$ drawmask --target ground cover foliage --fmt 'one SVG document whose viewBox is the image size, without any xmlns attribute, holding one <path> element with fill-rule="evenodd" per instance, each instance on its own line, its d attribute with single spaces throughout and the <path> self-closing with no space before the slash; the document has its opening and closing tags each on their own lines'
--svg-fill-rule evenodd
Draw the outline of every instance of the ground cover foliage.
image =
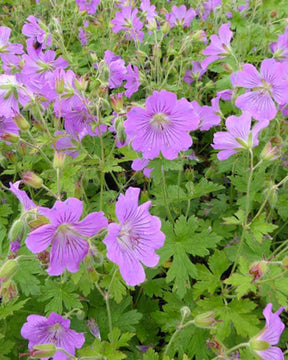
<svg viewBox="0 0 288 360">
<path fill-rule="evenodd" d="M 252 359 L 277 360 L 286 359 L 288 334 L 283 324 L 287 323 L 288 270 L 288 142 L 288 33 L 287 27 L 288 3 L 284 0 L 194 1 L 38 0 L 1 1 L 0 18 L 0 199 L 0 359 L 36 358 L 51 359 L 167 360 Z"/>
</svg>

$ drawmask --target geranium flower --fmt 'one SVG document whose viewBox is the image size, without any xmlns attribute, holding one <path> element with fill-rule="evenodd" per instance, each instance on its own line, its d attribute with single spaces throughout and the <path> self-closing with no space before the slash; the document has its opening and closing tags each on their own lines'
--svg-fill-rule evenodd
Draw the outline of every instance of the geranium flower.
<svg viewBox="0 0 288 360">
<path fill-rule="evenodd" d="M 139 188 L 128 187 L 125 195 L 120 195 L 116 204 L 116 215 L 120 223 L 111 223 L 108 227 L 108 235 L 103 241 L 107 248 L 107 257 L 113 262 L 119 265 L 120 272 L 123 278 L 128 285 L 134 286 L 141 283 L 145 280 L 145 273 L 142 264 L 149 267 L 153 267 L 157 265 L 160 257 L 155 253 L 155 249 L 158 249 L 164 245 L 165 235 L 160 231 L 161 225 L 160 218 L 150 215 L 149 210 L 151 203 L 150 201 L 138 206 L 138 200 L 140 192 Z"/>
<path fill-rule="evenodd" d="M 119 57 L 121 56 L 116 55 L 112 52 L 110 50 L 106 50 L 105 52 L 104 59 L 108 67 L 109 73 L 109 87 L 112 89 L 123 86 L 122 85 L 122 84 L 126 77 L 127 71 L 124 60 Z"/>
<path fill-rule="evenodd" d="M 284 360 L 284 355 L 280 348 L 273 346 L 278 344 L 281 335 L 285 328 L 285 326 L 281 320 L 280 315 L 284 308 L 285 307 L 280 307 L 278 311 L 274 313 L 272 311 L 272 305 L 270 302 L 265 308 L 263 312 L 266 322 L 264 329 L 260 333 L 250 340 L 250 347 L 264 360 Z"/>
<path fill-rule="evenodd" d="M 83 345 L 85 341 L 84 333 L 79 333 L 70 329 L 70 320 L 64 318 L 60 315 L 54 312 L 49 315 L 48 320 L 46 317 L 38 315 L 29 315 L 27 318 L 27 322 L 22 326 L 21 333 L 22 337 L 29 340 L 28 348 L 32 350 L 34 346 L 44 344 L 53 344 L 57 347 L 61 347 L 62 348 L 72 355 L 75 355 L 75 348 L 80 349 Z M 67 360 L 68 356 L 61 351 L 57 351 L 52 360 Z"/>
<path fill-rule="evenodd" d="M 2 140 L 9 141 L 9 137 L 14 135 L 19 136 L 19 130 L 13 119 L 14 118 L 7 118 L 3 116 L 0 116 L 0 139 Z"/>
<path fill-rule="evenodd" d="M 196 14 L 195 10 L 191 8 L 187 10 L 185 5 L 177 6 L 173 5 L 175 6 L 172 6 L 172 12 L 166 15 L 167 20 L 170 24 L 171 28 L 175 27 L 173 26 L 178 26 L 189 27 L 193 18 L 197 15 Z"/>
<path fill-rule="evenodd" d="M 273 59 L 266 59 L 261 63 L 260 74 L 254 66 L 250 64 L 245 64 L 242 71 L 237 72 L 232 78 L 234 85 L 249 89 L 249 91 L 244 94 L 239 96 L 236 100 L 236 106 L 244 111 L 250 112 L 253 118 L 260 121 L 274 119 L 277 113 L 277 109 L 274 101 L 279 104 L 284 104 L 288 102 L 288 81 L 283 79 L 282 65 Z"/>
<path fill-rule="evenodd" d="M 123 11 L 116 13 L 115 18 L 110 22 L 114 25 L 112 29 L 113 29 L 114 33 L 117 33 L 123 30 L 126 34 L 126 38 L 128 39 L 132 39 L 135 41 L 140 40 L 138 41 L 142 43 L 144 34 L 141 30 L 143 26 L 143 24 L 139 19 L 137 16 L 138 10 L 139 9 L 134 9 L 130 6 L 124 6 L 120 9 Z"/>
<path fill-rule="evenodd" d="M 126 67 L 127 71 L 125 78 L 126 82 L 124 86 L 126 90 L 125 93 L 125 95 L 129 98 L 135 93 L 138 91 L 140 85 L 139 72 L 138 68 L 135 64 L 132 68 L 132 65 L 130 64 Z"/>
<path fill-rule="evenodd" d="M 203 55 L 205 55 L 209 56 L 209 63 L 210 63 L 219 59 L 221 59 L 228 55 L 230 55 L 231 51 L 230 43 L 233 35 L 232 31 L 230 29 L 230 23 L 222 24 L 219 30 L 219 36 L 214 34 L 210 36 L 210 45 L 207 46 L 203 51 Z"/>
<path fill-rule="evenodd" d="M 284 34 L 279 35 L 277 42 L 275 42 L 271 43 L 270 48 L 273 54 L 274 58 L 278 59 L 280 61 L 284 61 L 288 60 L 288 27 L 286 27 Z"/>
<path fill-rule="evenodd" d="M 50 224 L 43 225 L 30 233 L 26 240 L 27 247 L 34 253 L 39 253 L 43 251 L 51 245 L 50 260 L 50 265 L 47 271 L 49 275 L 59 275 L 63 273 L 65 268 L 72 273 L 78 271 L 80 263 L 88 252 L 89 248 L 88 242 L 82 237 L 90 237 L 95 235 L 103 228 L 107 226 L 107 220 L 104 216 L 103 212 L 93 212 L 83 219 L 79 221 L 83 211 L 83 202 L 75 198 L 70 198 L 65 201 L 56 201 L 52 209 L 44 215 L 50 220 Z"/>
<path fill-rule="evenodd" d="M 218 160 L 225 160 L 234 154 L 240 151 L 249 149 L 258 145 L 258 134 L 261 130 L 269 125 L 269 121 L 263 121 L 257 124 L 251 129 L 251 115 L 248 113 L 243 113 L 240 117 L 233 116 L 229 116 L 226 120 L 226 124 L 227 132 L 218 132 L 214 134 L 214 140 L 212 146 L 215 150 L 216 149 L 222 150 L 217 154 Z"/>
<path fill-rule="evenodd" d="M 131 140 L 133 149 L 137 151 L 142 151 L 144 159 L 154 159 L 162 153 L 164 157 L 171 160 L 177 158 L 179 151 L 186 151 L 192 144 L 192 139 L 188 131 L 196 130 L 199 122 L 190 103 L 184 98 L 177 100 L 177 96 L 174 93 L 164 90 L 159 91 L 154 91 L 152 96 L 148 97 L 146 101 L 145 108 L 138 107 L 134 107 L 127 113 L 127 119 L 124 123 L 124 127 L 126 131 L 128 139 Z"/>
<path fill-rule="evenodd" d="M 95 14 L 98 6 L 100 2 L 100 0 L 76 0 L 76 2 L 78 6 L 80 11 L 84 11 L 86 10 L 88 14 Z"/>
</svg>

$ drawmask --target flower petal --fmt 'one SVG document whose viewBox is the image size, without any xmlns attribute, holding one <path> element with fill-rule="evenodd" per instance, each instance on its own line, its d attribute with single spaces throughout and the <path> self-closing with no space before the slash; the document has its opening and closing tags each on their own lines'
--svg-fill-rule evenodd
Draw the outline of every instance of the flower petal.
<svg viewBox="0 0 288 360">
<path fill-rule="evenodd" d="M 26 240 L 26 245 L 31 252 L 35 253 L 39 253 L 45 250 L 52 242 L 54 237 L 57 230 L 58 229 L 54 226 L 49 224 L 42 226 L 31 232 L 28 236 Z"/>
</svg>

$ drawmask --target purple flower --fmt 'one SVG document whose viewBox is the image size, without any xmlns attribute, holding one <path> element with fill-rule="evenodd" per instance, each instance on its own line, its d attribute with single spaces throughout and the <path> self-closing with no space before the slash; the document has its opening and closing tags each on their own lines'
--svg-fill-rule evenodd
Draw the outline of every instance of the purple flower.
<svg viewBox="0 0 288 360">
<path fill-rule="evenodd" d="M 20 240 L 18 238 L 14 241 L 10 242 L 10 251 L 16 253 L 20 248 L 21 247 Z"/>
<path fill-rule="evenodd" d="M 156 16 L 157 16 L 157 12 L 154 10 L 156 9 L 155 5 L 151 5 L 150 2 L 150 0 L 142 0 L 140 6 L 140 8 L 145 15 L 148 22 L 149 23 L 153 23 Z"/>
<path fill-rule="evenodd" d="M 189 84 L 190 84 L 196 80 L 199 80 L 207 70 L 207 66 L 206 66 L 201 62 L 196 61 L 192 61 L 192 70 L 187 70 L 184 76 L 184 81 Z"/>
<path fill-rule="evenodd" d="M 11 29 L 8 27 L 0 26 L 0 57 L 4 63 L 6 58 L 7 60 L 7 55 L 23 54 L 23 46 L 20 44 L 14 44 L 10 43 L 9 39 L 11 34 Z"/>
<path fill-rule="evenodd" d="M 55 147 L 57 151 L 63 152 L 74 159 L 75 158 L 79 155 L 77 144 L 74 143 L 75 142 L 77 143 L 77 140 L 73 138 L 73 136 L 69 134 L 65 134 L 64 132 L 59 131 L 55 133 L 55 135 L 59 135 L 57 140 L 55 144 Z M 62 135 L 64 136 L 59 136 Z"/>
<path fill-rule="evenodd" d="M 70 320 L 64 318 L 60 315 L 56 313 L 51 313 L 48 318 L 38 315 L 29 315 L 27 318 L 27 322 L 22 326 L 21 333 L 22 337 L 29 340 L 28 348 L 31 349 L 36 345 L 47 344 L 49 343 L 62 348 L 72 355 L 75 355 L 75 348 L 80 349 L 83 345 L 85 341 L 84 333 L 78 333 L 75 331 L 70 329 Z M 67 360 L 68 356 L 61 351 L 57 351 L 53 358 L 55 360 Z"/>
<path fill-rule="evenodd" d="M 0 117 L 3 116 L 9 118 L 14 117 L 15 113 L 19 113 L 18 101 L 24 106 L 29 102 L 33 95 L 28 89 L 23 89 L 18 81 L 17 82 L 16 76 L 12 75 L 1 74 L 0 77 Z M 26 95 L 29 94 L 30 96 Z"/>
<path fill-rule="evenodd" d="M 140 40 L 138 41 L 142 43 L 144 34 L 141 30 L 143 26 L 143 24 L 139 19 L 137 16 L 138 10 L 139 9 L 133 9 L 132 6 L 125 6 L 121 8 L 122 12 L 117 12 L 114 19 L 110 21 L 114 25 L 112 29 L 113 29 L 114 33 L 118 33 L 122 30 L 126 32 L 126 38 L 128 39 L 132 39 L 135 41 Z"/>
<path fill-rule="evenodd" d="M 52 209 L 46 212 L 46 217 L 50 220 L 50 224 L 44 225 L 31 232 L 26 239 L 26 246 L 34 253 L 39 253 L 43 251 L 51 245 L 50 260 L 50 265 L 47 271 L 49 275 L 59 275 L 63 273 L 66 267 L 72 273 L 78 271 L 80 263 L 87 254 L 89 249 L 88 242 L 82 237 L 90 237 L 95 235 L 103 228 L 107 226 L 107 220 L 104 216 L 103 212 L 93 212 L 83 219 L 79 221 L 83 211 L 83 202 L 75 198 L 70 198 L 65 201 L 56 201 Z"/>
<path fill-rule="evenodd" d="M 125 93 L 125 95 L 129 98 L 135 93 L 138 91 L 140 85 L 139 72 L 138 68 L 135 64 L 133 67 L 129 64 L 126 69 L 127 69 L 127 73 L 125 79 L 126 80 L 127 80 L 126 84 L 124 86 L 126 90 Z"/>
<path fill-rule="evenodd" d="M 20 190 L 19 187 L 19 186 L 21 183 L 21 181 L 18 181 L 14 183 L 10 182 L 9 184 L 10 188 L 10 190 L 18 199 L 22 205 L 24 209 L 24 211 L 28 211 L 32 209 L 36 209 L 37 207 L 34 202 L 30 199 L 24 190 Z"/>
<path fill-rule="evenodd" d="M 95 14 L 98 6 L 100 2 L 100 0 L 76 0 L 77 5 L 79 6 L 79 10 L 81 11 L 85 11 L 86 10 L 88 14 Z"/>
<path fill-rule="evenodd" d="M 134 286 L 141 283 L 145 280 L 145 273 L 141 263 L 148 267 L 153 267 L 157 265 L 160 257 L 155 253 L 155 249 L 158 249 L 164 245 L 165 235 L 160 231 L 161 225 L 160 218 L 150 215 L 149 210 L 151 203 L 150 201 L 138 206 L 138 200 L 140 192 L 139 188 L 128 187 L 125 195 L 120 195 L 116 204 L 116 216 L 121 224 L 113 223 L 109 224 L 108 229 L 108 235 L 103 241 L 107 248 L 107 257 L 113 262 L 119 265 L 120 272 L 127 285 Z"/>
<path fill-rule="evenodd" d="M 210 39 L 211 41 L 210 45 L 206 46 L 208 47 L 202 51 L 204 55 L 208 55 L 210 59 L 210 64 L 212 60 L 215 61 L 223 58 L 231 53 L 230 41 L 231 41 L 233 34 L 231 30 L 230 29 L 230 23 L 222 24 L 219 30 L 219 36 L 217 35 L 211 35 Z"/>
<path fill-rule="evenodd" d="M 125 61 L 115 54 L 109 50 L 105 50 L 104 60 L 108 66 L 109 74 L 109 86 L 111 89 L 119 87 L 121 87 L 123 82 L 126 78 L 127 70 L 125 66 Z"/>
<path fill-rule="evenodd" d="M 274 313 L 272 311 L 272 305 L 270 302 L 265 308 L 263 312 L 266 322 L 264 329 L 258 335 L 253 338 L 250 342 L 252 348 L 257 345 L 261 347 L 261 342 L 264 342 L 264 347 L 269 346 L 264 350 L 258 350 L 254 349 L 259 356 L 264 360 L 284 360 L 284 356 L 280 348 L 273 346 L 278 344 L 281 335 L 285 328 L 285 326 L 281 320 L 280 316 L 279 316 L 284 309 L 284 307 L 280 307 L 278 311 Z"/>
<path fill-rule="evenodd" d="M 18 136 L 19 134 L 19 130 L 12 118 L 7 118 L 3 116 L 0 116 L 0 139 L 9 141 L 9 136 L 13 136 L 14 135 Z"/>
<path fill-rule="evenodd" d="M 39 25 L 42 25 L 39 19 L 38 19 L 33 15 L 29 15 L 22 29 L 22 33 L 27 37 L 28 37 L 27 44 L 34 46 L 36 48 L 46 48 L 46 45 L 51 47 L 51 44 L 52 40 L 50 35 L 45 33 L 44 29 Z"/>
<path fill-rule="evenodd" d="M 172 5 L 172 12 L 166 15 L 166 18 L 169 22 L 172 29 L 175 26 L 189 27 L 193 18 L 197 15 L 196 14 L 195 10 L 191 8 L 187 10 L 185 5 L 182 5 L 178 7 L 174 5 L 173 7 Z"/>
<path fill-rule="evenodd" d="M 201 107 L 195 100 L 191 104 L 200 121 L 200 123 L 199 127 L 201 131 L 206 131 L 215 126 L 216 126 L 220 125 L 221 121 L 221 111 L 219 105 L 219 97 L 217 97 L 211 100 L 212 106 L 206 106 L 206 105 Z"/>
<path fill-rule="evenodd" d="M 235 85 L 249 89 L 249 91 L 244 94 L 239 96 L 236 100 L 236 106 L 244 111 L 250 112 L 253 118 L 260 121 L 273 119 L 277 113 L 277 109 L 273 101 L 273 99 L 279 104 L 284 104 L 288 102 L 288 82 L 283 79 L 282 67 L 281 64 L 272 59 L 266 59 L 261 63 L 260 74 L 254 66 L 250 64 L 245 64 L 242 71 L 237 72 L 234 79 Z"/>
<path fill-rule="evenodd" d="M 28 46 L 27 50 L 28 54 L 22 57 L 25 62 L 21 72 L 21 79 L 24 84 L 29 86 L 35 93 L 40 93 L 45 84 L 53 78 L 53 73 L 57 68 L 61 68 L 65 69 L 68 65 L 68 63 L 64 58 L 60 57 L 56 58 L 56 52 L 51 50 L 47 50 L 46 52 L 39 51 L 35 51 L 34 47 Z"/>
<path fill-rule="evenodd" d="M 127 113 L 127 119 L 124 124 L 128 139 L 132 141 L 132 146 L 134 150 L 143 152 L 144 159 L 155 159 L 161 151 L 164 157 L 171 160 L 177 158 L 179 151 L 186 151 L 192 144 L 192 139 L 188 132 L 197 129 L 199 121 L 195 116 L 194 111 L 190 103 L 185 99 L 177 100 L 177 96 L 174 93 L 163 90 L 159 91 L 154 91 L 152 96 L 148 97 L 146 101 L 145 108 L 139 107 L 134 107 Z"/>
<path fill-rule="evenodd" d="M 284 61 L 288 60 L 288 27 L 286 27 L 286 29 L 284 33 L 279 36 L 277 42 L 275 42 L 271 43 L 270 48 L 273 54 L 274 54 L 274 58 L 278 59 L 280 61 Z"/>
<path fill-rule="evenodd" d="M 78 36 L 82 45 L 84 46 L 88 44 L 88 38 L 87 33 L 84 29 L 80 27 L 79 29 Z"/>
<path fill-rule="evenodd" d="M 258 145 L 258 134 L 261 130 L 269 125 L 269 121 L 263 121 L 257 124 L 251 129 L 251 115 L 248 113 L 243 113 L 240 117 L 233 116 L 229 116 L 226 120 L 226 124 L 227 132 L 218 132 L 214 134 L 214 143 L 212 144 L 212 148 L 221 150 L 217 155 L 218 159 L 222 161 L 227 159 L 232 155 L 240 151 L 249 149 Z"/>
<path fill-rule="evenodd" d="M 204 12 L 202 17 L 204 21 L 205 20 L 206 20 L 210 14 L 212 12 L 216 13 L 217 7 L 218 7 L 222 5 L 222 0 L 208 0 L 203 4 Z"/>
<path fill-rule="evenodd" d="M 149 164 L 149 160 L 142 158 L 143 159 L 139 159 L 141 158 L 133 160 L 133 161 L 131 166 L 133 170 L 138 171 L 139 171 L 143 170 L 143 174 L 147 177 L 149 178 L 153 169 L 154 168 L 147 168 L 148 164 Z"/>
</svg>

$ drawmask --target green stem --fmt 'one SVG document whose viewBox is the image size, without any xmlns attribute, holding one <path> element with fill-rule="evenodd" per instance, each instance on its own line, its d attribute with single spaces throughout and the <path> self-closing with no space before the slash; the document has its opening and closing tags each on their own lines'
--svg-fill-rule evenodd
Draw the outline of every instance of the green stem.
<svg viewBox="0 0 288 360">
<path fill-rule="evenodd" d="M 183 317 L 178 327 L 171 337 L 164 352 L 164 355 L 168 355 L 167 354 L 174 340 L 179 332 L 183 329 L 193 324 L 194 324 L 194 320 L 189 321 L 185 324 L 183 325 L 184 318 Z"/>
<path fill-rule="evenodd" d="M 106 293 L 102 291 L 102 290 L 98 284 L 99 283 L 95 283 L 95 286 L 99 292 L 103 297 L 105 301 L 106 305 L 106 308 L 108 319 L 109 332 L 111 333 L 113 329 L 112 322 L 111 312 L 110 307 L 109 298 L 109 294 L 107 291 Z"/>
<path fill-rule="evenodd" d="M 59 200 L 58 197 L 58 195 L 57 195 L 51 191 L 48 187 L 43 184 L 42 185 L 41 187 L 47 191 L 47 192 L 58 200 Z"/>
<path fill-rule="evenodd" d="M 246 347 L 249 346 L 249 343 L 243 343 L 239 344 L 231 348 L 225 352 L 225 355 L 227 355 L 240 348 Z M 212 360 L 216 360 L 218 359 L 220 355 L 217 355 L 217 356 L 212 359 Z"/>
<path fill-rule="evenodd" d="M 167 194 L 166 184 L 165 177 L 165 172 L 162 166 L 162 189 L 164 201 L 165 206 L 168 217 L 172 224 L 174 223 L 174 220 L 170 210 L 169 205 Z"/>
</svg>

